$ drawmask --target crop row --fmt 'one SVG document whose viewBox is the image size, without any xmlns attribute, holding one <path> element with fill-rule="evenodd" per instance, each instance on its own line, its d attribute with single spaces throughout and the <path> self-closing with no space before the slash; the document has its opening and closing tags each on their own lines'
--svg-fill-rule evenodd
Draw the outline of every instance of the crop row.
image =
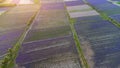
<svg viewBox="0 0 120 68">
<path fill-rule="evenodd" d="M 63 9 L 53 9 L 55 7 L 55 8 L 58 7 L 53 6 L 57 4 L 52 3 L 46 4 L 47 3 L 43 3 L 39 13 L 38 14 L 35 19 L 33 23 L 34 23 L 31 29 L 28 33 L 26 37 L 24 42 L 29 42 L 34 41 L 47 39 L 52 38 L 64 36 L 69 35 L 71 33 L 69 25 L 67 19 L 65 12 L 65 10 Z M 46 10 L 45 10 L 48 6 L 49 4 L 50 6 L 48 7 L 52 7 L 50 10 L 50 8 Z M 64 5 L 61 3 L 59 4 L 61 8 L 64 8 L 64 6 L 61 6 L 61 4 Z M 45 8 L 44 6 L 45 5 Z M 46 6 L 47 4 L 47 7 Z"/>
<path fill-rule="evenodd" d="M 81 45 L 84 51 L 85 56 L 87 60 L 88 61 L 92 61 L 94 64 L 92 68 L 97 68 L 95 67 L 99 68 L 101 67 L 108 68 L 106 67 L 110 68 L 114 68 L 119 66 L 119 65 L 118 59 L 119 61 L 118 57 L 120 56 L 115 54 L 118 53 L 118 55 L 120 50 L 119 47 L 120 49 L 119 44 L 120 44 L 119 42 L 120 38 L 119 40 L 120 36 L 119 38 L 120 33 L 119 29 L 109 22 L 107 21 L 102 20 L 102 17 L 100 22 L 100 19 L 98 22 L 97 19 L 95 23 L 95 21 L 93 22 L 85 21 L 87 22 L 81 21 L 80 20 L 75 24 L 75 28 L 77 32 L 77 33 L 79 36 L 79 40 L 81 41 Z M 91 56 L 87 56 L 90 51 L 91 54 L 89 54 Z M 91 58 L 92 59 L 87 59 L 87 58 Z M 90 62 L 89 65 L 92 65 Z M 95 19 L 97 18 L 95 17 L 94 17 Z M 94 19 L 92 18 L 91 18 L 92 20 Z M 89 17 L 88 20 L 90 19 Z M 87 51 L 86 49 L 87 47 Z M 88 50 L 89 52 L 87 52 Z"/>
<path fill-rule="evenodd" d="M 18 63 L 21 64 L 29 63 L 42 60 L 45 59 L 46 59 L 52 56 L 61 53 L 59 54 L 63 53 L 70 52 L 77 54 L 76 51 L 75 46 L 73 45 L 75 45 L 73 41 L 72 36 L 66 36 L 68 37 L 63 37 L 52 39 L 50 39 L 42 41 L 35 42 L 23 44 L 23 46 L 22 46 L 18 57 L 17 60 Z"/>
<path fill-rule="evenodd" d="M 120 27 L 119 20 L 118 21 L 116 17 L 120 18 L 119 17 L 120 11 L 119 13 L 120 9 L 120 7 L 114 4 L 113 4 L 106 0 L 102 0 L 99 2 L 100 1 L 96 1 L 86 0 L 86 3 L 90 5 L 101 14 L 101 16 L 107 20 L 111 21 L 112 23 L 118 27 Z"/>
</svg>

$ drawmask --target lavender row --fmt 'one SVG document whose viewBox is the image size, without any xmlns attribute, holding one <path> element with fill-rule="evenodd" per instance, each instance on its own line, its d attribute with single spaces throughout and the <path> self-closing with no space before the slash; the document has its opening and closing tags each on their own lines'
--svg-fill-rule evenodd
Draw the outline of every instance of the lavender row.
<svg viewBox="0 0 120 68">
<path fill-rule="evenodd" d="M 72 52 L 77 54 L 76 51 L 75 45 L 73 40 L 70 38 L 65 38 L 67 37 L 63 38 L 58 38 L 58 40 L 56 39 L 47 40 L 45 41 L 50 43 L 38 42 L 43 44 L 39 45 L 39 44 L 35 46 L 38 46 L 36 47 L 38 48 L 34 47 L 28 50 L 27 48 L 23 49 L 25 51 L 21 53 L 20 53 L 17 59 L 18 64 L 30 63 L 34 61 L 35 63 L 35 61 L 39 61 L 43 59 L 46 59 L 57 54 L 60 54 L 68 52 Z M 40 47 L 43 46 L 45 47 Z M 70 39 L 72 40 L 69 40 Z M 29 46 L 28 47 L 29 49 Z"/>
<path fill-rule="evenodd" d="M 80 23 L 84 22 L 82 23 L 89 22 L 95 22 L 103 20 L 102 19 L 100 16 L 97 15 L 93 16 L 81 17 L 75 18 L 76 22 L 78 23 L 82 22 Z"/>
<path fill-rule="evenodd" d="M 56 10 L 50 10 L 52 9 L 45 10 L 41 8 L 40 11 L 37 16 L 33 23 L 34 23 L 31 29 L 28 33 L 24 41 L 25 42 L 29 42 L 33 41 L 46 39 L 58 37 L 69 35 L 71 31 L 70 28 L 68 20 L 66 16 L 65 11 L 64 9 Z M 42 7 L 47 6 L 52 6 L 56 7 L 56 4 L 51 3 L 47 5 L 48 4 L 43 3 L 44 6 Z M 61 3 L 60 4 L 61 6 Z"/>
<path fill-rule="evenodd" d="M 81 5 L 85 4 L 82 0 L 79 0 L 75 1 L 67 1 L 65 2 L 66 6 L 72 6 Z"/>
<path fill-rule="evenodd" d="M 24 41 L 24 43 L 29 42 L 40 40 L 42 40 L 46 39 L 59 37 L 64 36 L 70 35 L 71 31 L 70 32 L 70 27 L 68 26 L 64 26 L 60 27 L 51 28 L 47 29 L 49 28 L 45 29 L 31 29 L 28 33 Z"/>
<path fill-rule="evenodd" d="M 109 2 L 105 0 L 97 1 L 87 0 L 89 4 L 96 8 L 98 10 L 105 13 L 110 16 L 110 15 L 119 14 L 120 13 L 119 10 L 120 12 L 120 7 Z"/>
<path fill-rule="evenodd" d="M 40 48 L 50 47 L 54 45 L 66 42 L 69 42 L 70 44 L 70 41 L 73 41 L 71 37 L 72 36 L 65 36 L 61 37 L 51 38 L 50 39 L 42 40 L 35 40 L 37 41 L 23 43 L 20 53 L 26 53 L 24 52 L 29 51 L 33 49 Z"/>
<path fill-rule="evenodd" d="M 41 10 L 59 10 L 64 9 L 64 3 L 60 2 L 61 3 L 46 3 L 41 5 Z"/>
<path fill-rule="evenodd" d="M 26 68 L 36 68 L 34 67 L 41 68 L 63 68 L 61 67 L 68 68 L 81 68 L 79 61 L 76 55 L 72 53 L 64 53 L 62 54 L 58 54 L 48 59 L 44 59 L 43 61 L 39 61 L 37 62 L 24 65 Z"/>
<path fill-rule="evenodd" d="M 98 5 L 106 3 L 108 3 L 108 1 L 106 0 L 101 0 L 97 1 L 91 0 L 85 0 L 92 5 Z"/>
<path fill-rule="evenodd" d="M 18 40 L 22 34 L 24 30 L 15 30 L 13 31 L 7 32 L 4 34 L 0 35 L 0 56 L 5 54 L 9 48 L 10 48 L 14 45 L 15 45 Z"/>
</svg>

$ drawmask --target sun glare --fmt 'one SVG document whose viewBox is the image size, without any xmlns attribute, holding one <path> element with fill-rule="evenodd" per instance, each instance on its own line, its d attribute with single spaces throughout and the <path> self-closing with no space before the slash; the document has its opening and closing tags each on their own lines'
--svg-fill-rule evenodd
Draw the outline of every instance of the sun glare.
<svg viewBox="0 0 120 68">
<path fill-rule="evenodd" d="M 31 0 L 20 0 L 19 4 L 33 4 L 33 1 Z"/>
</svg>

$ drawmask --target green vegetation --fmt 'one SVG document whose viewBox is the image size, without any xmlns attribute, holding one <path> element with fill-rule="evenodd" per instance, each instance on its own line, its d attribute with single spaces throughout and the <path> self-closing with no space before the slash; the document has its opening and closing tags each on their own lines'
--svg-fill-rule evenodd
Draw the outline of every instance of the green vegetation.
<svg viewBox="0 0 120 68">
<path fill-rule="evenodd" d="M 15 60 L 17 56 L 19 48 L 20 48 L 20 44 L 18 43 L 17 43 L 14 48 L 9 49 L 7 54 L 3 60 L 1 62 L 0 68 L 13 68 L 15 65 Z"/>
<path fill-rule="evenodd" d="M 120 2 L 117 2 L 117 4 L 120 4 Z"/>
<path fill-rule="evenodd" d="M 89 68 L 89 66 L 84 56 L 84 54 L 82 50 L 81 45 L 79 41 L 79 39 L 74 27 L 75 20 L 74 19 L 70 19 L 70 25 L 73 35 L 76 45 L 80 58 L 81 63 L 83 68 Z"/>
</svg>

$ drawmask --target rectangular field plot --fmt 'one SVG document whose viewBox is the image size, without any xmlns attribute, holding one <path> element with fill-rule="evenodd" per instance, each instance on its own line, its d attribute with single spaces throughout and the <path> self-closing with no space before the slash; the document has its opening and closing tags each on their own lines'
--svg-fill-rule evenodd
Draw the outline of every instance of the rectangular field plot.
<svg viewBox="0 0 120 68">
<path fill-rule="evenodd" d="M 120 52 L 120 48 L 119 44 L 120 46 L 119 40 L 120 42 L 120 33 L 119 29 L 112 24 L 110 22 L 101 20 L 102 21 L 92 22 L 84 22 L 84 23 L 80 21 L 75 24 L 75 28 L 79 37 L 80 43 L 81 41 L 81 46 L 83 50 L 85 57 L 87 60 L 90 67 L 91 68 L 119 68 L 120 64 L 120 59 L 119 61 L 120 54 L 119 56 Z"/>
<path fill-rule="evenodd" d="M 89 6 L 87 5 L 78 5 L 76 6 L 68 6 L 67 9 L 69 13 L 72 12 L 78 12 L 89 11 L 93 9 Z"/>
<path fill-rule="evenodd" d="M 66 2 L 75 1 L 79 1 L 77 0 L 62 0 Z"/>
<path fill-rule="evenodd" d="M 34 29 L 29 31 L 28 34 L 25 39 L 24 42 L 29 42 L 34 41 L 47 39 L 52 38 L 64 36 L 71 34 L 71 32 L 69 26 L 65 26 L 61 27 L 49 28 L 51 29 L 47 28 L 49 29 Z"/>
<path fill-rule="evenodd" d="M 69 23 L 67 18 L 65 10 L 64 9 L 62 10 L 40 10 L 40 11 L 35 20 L 33 23 L 34 23 L 33 26 L 29 32 L 25 39 L 25 42 L 27 42 L 39 40 L 45 39 L 58 37 L 68 35 L 71 33 L 70 26 L 69 28 Z"/>
<path fill-rule="evenodd" d="M 56 55 L 60 54 L 71 53 L 77 56 L 78 58 L 76 47 L 75 49 L 75 44 L 73 38 L 72 40 L 72 36 L 66 36 L 64 37 L 63 37 L 52 39 L 45 40 L 32 42 L 26 43 L 23 44 L 21 50 L 17 59 L 17 63 L 20 65 L 22 65 L 36 62 L 44 60 L 43 61 L 45 60 L 43 59 L 48 59 Z"/>
<path fill-rule="evenodd" d="M 84 5 L 71 6 L 67 7 L 67 10 L 71 18 L 77 18 L 82 17 L 95 16 L 100 14 L 94 10 L 89 6 L 84 4 Z"/>
<path fill-rule="evenodd" d="M 120 7 L 112 4 L 110 3 L 104 3 L 106 4 L 102 4 L 94 6 L 95 7 L 97 7 L 95 8 L 102 12 L 106 13 L 108 15 L 120 14 L 119 10 L 120 12 Z"/>
<path fill-rule="evenodd" d="M 81 68 L 80 64 L 76 55 L 71 53 L 66 53 L 62 54 L 59 54 L 48 59 L 43 60 L 43 61 L 29 64 L 23 65 L 27 68 Z"/>
<path fill-rule="evenodd" d="M 82 0 L 77 0 L 75 1 L 65 1 L 66 6 L 73 6 L 85 4 L 84 3 Z"/>
<path fill-rule="evenodd" d="M 110 16 L 111 15 L 113 15 L 120 14 L 119 10 L 120 12 L 120 7 L 116 9 L 112 9 L 104 11 L 103 12 Z"/>
<path fill-rule="evenodd" d="M 75 19 L 77 23 L 82 22 L 80 23 L 91 22 L 97 22 L 102 20 L 100 16 L 98 15 L 94 15 L 96 16 L 92 16 L 82 17 L 75 18 Z"/>
<path fill-rule="evenodd" d="M 8 12 L 0 16 L 0 23 L 1 21 L 0 28 L 0 32 L 3 31 L 11 30 L 15 29 L 19 29 L 23 28 L 27 26 L 29 20 L 32 16 L 39 8 L 39 6 L 35 5 L 21 5 L 23 6 L 18 6 L 13 8 Z"/>
<path fill-rule="evenodd" d="M 21 49 L 20 55 L 21 53 L 27 53 L 27 52 L 30 52 L 33 51 L 38 48 L 39 49 L 40 48 L 40 49 L 45 49 L 45 48 L 56 47 L 56 46 L 62 46 L 63 44 L 69 45 L 69 44 L 73 44 L 74 42 L 72 42 L 72 41 L 74 41 L 74 40 L 72 40 L 72 36 L 69 35 L 69 36 L 63 36 L 64 37 L 52 38 L 52 39 L 50 38 L 50 39 L 46 39 L 46 40 L 37 40 L 37 41 L 33 41 L 33 42 L 26 42 L 26 43 L 23 43 L 23 45 L 22 45 L 22 49 Z M 33 47 L 33 50 L 32 50 Z M 58 44 L 56 45 L 56 44 Z M 71 42 L 70 42 L 71 41 Z M 59 45 L 60 44 L 60 45 Z"/>
<path fill-rule="evenodd" d="M 40 0 L 40 1 L 42 4 L 49 3 L 47 4 L 52 3 L 59 3 L 64 1 L 62 0 Z"/>
<path fill-rule="evenodd" d="M 110 16 L 110 15 L 119 14 L 120 14 L 119 10 L 120 12 L 120 7 L 109 2 L 105 0 L 96 1 L 88 0 L 87 0 L 90 5 L 91 5 L 101 12 L 103 12 Z"/>
<path fill-rule="evenodd" d="M 58 2 L 60 3 L 46 3 L 41 5 L 41 10 L 59 10 L 64 9 L 64 3 L 62 2 Z"/>
<path fill-rule="evenodd" d="M 86 0 L 90 5 L 95 6 L 107 3 L 110 3 L 106 0 L 98 0 L 100 1 L 96 0 Z"/>
<path fill-rule="evenodd" d="M 66 13 L 64 9 L 62 10 L 41 10 L 36 18 L 34 22 L 33 29 L 44 29 L 57 27 L 64 26 L 68 26 L 69 25 Z M 46 27 L 46 25 L 47 25 L 47 26 Z"/>
<path fill-rule="evenodd" d="M 98 13 L 94 10 L 90 10 L 92 11 L 88 11 L 78 12 L 71 12 L 69 13 L 71 18 L 75 18 L 82 17 L 95 16 L 100 14 Z"/>
<path fill-rule="evenodd" d="M 97 5 L 93 6 L 95 7 L 99 10 L 103 11 L 112 9 L 116 9 L 120 8 L 120 7 L 117 6 L 110 3 L 106 3 Z"/>
</svg>

